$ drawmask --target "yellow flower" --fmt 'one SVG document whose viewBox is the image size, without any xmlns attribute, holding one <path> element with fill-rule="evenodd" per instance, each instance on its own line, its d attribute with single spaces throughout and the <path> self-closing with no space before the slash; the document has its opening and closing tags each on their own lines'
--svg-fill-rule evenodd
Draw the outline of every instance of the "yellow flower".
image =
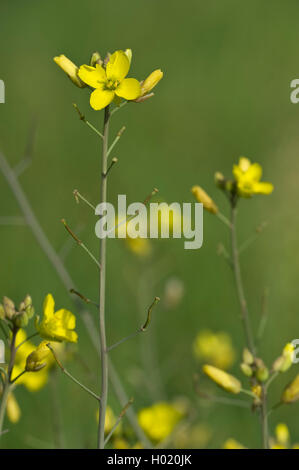
<svg viewBox="0 0 299 470">
<path fill-rule="evenodd" d="M 203 371 L 207 376 L 221 387 L 227 391 L 231 393 L 236 394 L 240 393 L 241 389 L 241 385 L 240 381 L 233 376 L 229 374 L 222 370 L 210 365 L 203 365 Z"/>
<path fill-rule="evenodd" d="M 18 422 L 20 420 L 21 414 L 21 410 L 15 397 L 13 393 L 8 394 L 7 402 L 7 406 L 6 410 L 7 416 L 10 422 L 14 424 Z"/>
<path fill-rule="evenodd" d="M 74 331 L 76 324 L 76 319 L 74 315 L 69 311 L 65 309 L 61 309 L 56 312 L 54 310 L 55 303 L 52 295 L 48 294 L 44 300 L 43 311 L 44 314 L 41 323 L 38 324 L 39 320 L 39 317 L 37 317 L 35 326 L 41 337 L 45 339 L 59 342 L 63 341 L 72 342 L 77 342 L 78 338 L 78 334 Z"/>
<path fill-rule="evenodd" d="M 143 96 L 149 93 L 159 82 L 163 77 L 163 72 L 159 69 L 158 69 L 154 71 L 141 83 L 141 96 Z"/>
<path fill-rule="evenodd" d="M 47 347 L 48 341 L 42 341 L 36 349 L 27 357 L 26 362 L 26 366 L 25 368 L 27 372 L 36 372 L 40 370 L 47 365 L 47 361 L 46 363 L 45 360 L 50 354 L 51 353 L 49 348 Z"/>
<path fill-rule="evenodd" d="M 164 439 L 172 433 L 175 427 L 182 417 L 181 411 L 178 411 L 176 407 L 166 402 L 158 402 L 150 407 L 148 407 L 143 409 L 139 411 L 138 416 L 138 420 L 141 427 L 145 432 L 153 441 L 158 442 Z"/>
<path fill-rule="evenodd" d="M 28 390 L 33 392 L 37 391 L 43 387 L 47 383 L 48 377 L 48 367 L 44 367 L 39 373 L 27 372 L 24 374 L 16 381 L 16 385 L 20 385 L 23 384 Z M 16 378 L 19 374 L 25 370 L 27 357 L 36 349 L 35 345 L 29 341 L 28 340 L 17 349 L 15 360 L 15 364 L 13 368 L 12 375 L 12 380 Z M 16 339 L 16 345 L 17 347 L 26 340 L 26 334 L 24 330 L 20 329 L 17 334 Z"/>
<path fill-rule="evenodd" d="M 229 449 L 227 450 L 236 449 L 247 449 L 243 445 L 234 439 L 232 438 L 230 438 L 226 440 L 223 445 L 223 449 Z"/>
<path fill-rule="evenodd" d="M 262 167 L 257 163 L 251 164 L 250 160 L 244 157 L 240 157 L 239 164 L 233 166 L 233 174 L 236 180 L 238 193 L 241 197 L 250 197 L 255 194 L 264 194 L 266 195 L 271 194 L 274 188 L 272 184 L 267 182 L 261 182 L 262 172 Z"/>
<path fill-rule="evenodd" d="M 195 198 L 199 203 L 202 203 L 204 208 L 208 211 L 214 214 L 218 214 L 218 208 L 214 202 L 206 192 L 199 186 L 194 186 L 190 189 Z"/>
<path fill-rule="evenodd" d="M 104 431 L 106 435 L 110 433 L 113 427 L 116 423 L 116 417 L 111 407 L 108 405 L 106 408 L 105 422 Z M 117 436 L 121 434 L 122 430 L 122 423 L 120 422 L 118 426 L 116 428 L 113 434 L 113 436 Z M 99 410 L 97 410 L 96 415 L 97 423 L 99 420 Z"/>
<path fill-rule="evenodd" d="M 299 373 L 292 382 L 286 386 L 285 390 L 284 390 L 282 395 L 281 400 L 284 403 L 291 403 L 295 402 L 299 400 Z"/>
<path fill-rule="evenodd" d="M 78 74 L 81 80 L 93 88 L 95 88 L 90 97 L 90 104 L 93 109 L 98 110 L 102 109 L 109 105 L 116 95 L 127 100 L 133 100 L 138 98 L 141 93 L 141 89 L 139 81 L 133 78 L 125 78 L 129 72 L 130 64 L 130 53 L 119 50 L 112 54 L 105 68 L 97 63 L 94 68 L 83 64 L 80 68 Z"/>
<path fill-rule="evenodd" d="M 279 372 L 284 372 L 288 370 L 291 366 L 293 362 L 294 350 L 295 349 L 292 343 L 287 343 L 283 350 L 282 355 L 277 358 L 274 362 L 272 367 L 274 371 Z"/>
<path fill-rule="evenodd" d="M 81 88 L 88 86 L 83 82 L 82 82 L 78 76 L 78 74 L 79 68 L 70 60 L 64 55 L 62 55 L 54 57 L 54 61 L 68 76 L 75 85 Z"/>
<path fill-rule="evenodd" d="M 275 433 L 277 441 L 280 445 L 287 446 L 289 442 L 290 438 L 290 434 L 287 425 L 284 423 L 278 423 L 275 429 Z"/>
<path fill-rule="evenodd" d="M 207 361 L 213 365 L 222 369 L 227 369 L 231 366 L 234 361 L 235 357 L 235 352 L 229 335 L 224 332 L 214 333 L 209 330 L 203 330 L 199 332 L 194 342 L 193 347 L 194 354 L 196 358 Z"/>
</svg>

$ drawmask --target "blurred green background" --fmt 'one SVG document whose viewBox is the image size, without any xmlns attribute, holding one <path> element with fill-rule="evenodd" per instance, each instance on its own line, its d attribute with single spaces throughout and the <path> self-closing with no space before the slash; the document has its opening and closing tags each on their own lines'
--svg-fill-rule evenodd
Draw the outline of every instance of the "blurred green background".
<svg viewBox="0 0 299 470">
<path fill-rule="evenodd" d="M 117 194 L 127 194 L 129 201 L 141 201 L 156 186 L 163 201 L 192 202 L 191 185 L 201 184 L 225 213 L 229 213 L 226 200 L 214 186 L 213 177 L 217 170 L 229 176 L 233 165 L 242 154 L 264 165 L 264 180 L 273 182 L 275 190 L 272 196 L 243 200 L 240 207 L 238 232 L 241 242 L 251 236 L 259 222 L 268 221 L 268 227 L 242 257 L 245 284 L 254 328 L 258 327 L 263 287 L 269 287 L 269 319 L 260 351 L 268 365 L 278 356 L 286 342 L 299 336 L 298 303 L 298 218 L 297 214 L 299 150 L 298 106 L 290 103 L 290 81 L 299 77 L 298 47 L 299 41 L 298 19 L 299 6 L 296 0 L 209 1 L 195 0 L 138 0 L 106 2 L 100 0 L 2 1 L 0 17 L 0 77 L 6 84 L 6 103 L 0 106 L 0 148 L 12 166 L 22 160 L 32 123 L 37 122 L 36 143 L 32 165 L 19 179 L 46 234 L 58 252 L 69 238 L 59 220 L 64 216 L 72 228 L 81 227 L 80 236 L 93 251 L 97 252 L 98 242 L 94 234 L 94 216 L 85 205 L 75 203 L 71 192 L 76 188 L 94 203 L 98 202 L 100 151 L 98 138 L 79 120 L 72 106 L 74 101 L 95 125 L 101 126 L 102 114 L 89 108 L 88 93 L 73 86 L 53 62 L 53 56 L 63 53 L 79 64 L 88 62 L 91 52 L 133 48 L 133 60 L 130 75 L 142 79 L 156 68 L 161 68 L 166 75 L 155 91 L 155 97 L 144 104 L 127 106 L 114 117 L 111 130 L 112 137 L 123 124 L 127 129 L 114 153 L 119 159 L 109 181 L 109 198 L 114 201 Z M 196 332 L 204 328 L 230 332 L 238 356 L 232 371 L 240 377 L 239 365 L 244 340 L 232 275 L 223 258 L 217 255 L 217 244 L 229 242 L 227 230 L 214 216 L 204 213 L 204 245 L 199 251 L 185 250 L 181 240 L 154 241 L 152 258 L 140 261 L 120 239 L 109 242 L 107 292 L 107 332 L 109 344 L 132 332 L 139 326 L 154 295 L 162 297 L 148 333 L 122 345 L 111 354 L 129 396 L 135 396 L 135 410 L 159 400 L 185 396 L 197 411 L 197 423 L 207 423 L 213 433 L 207 447 L 220 447 L 226 438 L 233 436 L 249 447 L 260 446 L 260 427 L 257 416 L 242 409 L 199 402 L 192 385 L 192 374 L 200 369 L 191 352 Z M 27 227 L 2 226 L 0 230 L 1 270 L 0 296 L 6 295 L 19 302 L 29 292 L 39 313 L 45 293 L 52 292 L 59 307 L 74 308 L 71 299 Z M 22 410 L 22 418 L 2 440 L 5 448 L 54 446 L 53 409 L 50 386 L 35 395 L 20 387 L 15 391 Z M 58 374 L 58 386 L 66 447 L 95 447 L 96 425 L 96 404 L 69 380 Z M 67 267 L 82 292 L 90 298 L 97 298 L 98 281 L 96 268 L 80 248 L 75 245 L 65 260 Z M 89 373 L 76 358 L 67 367 L 96 390 L 99 363 L 83 324 L 78 315 L 78 353 L 88 366 Z M 271 434 L 277 421 L 285 421 L 289 425 L 293 441 L 299 439 L 298 404 L 280 408 L 270 419 Z M 166 281 L 174 276 L 184 283 L 185 295 L 176 309 L 168 310 L 162 300 Z M 4 178 L 0 174 L 0 216 L 20 215 L 20 210 Z M 298 365 L 274 383 L 270 399 L 276 402 L 283 387 L 294 376 Z M 119 405 L 110 387 L 110 403 L 118 413 Z M 149 273 L 151 280 L 140 285 L 141 276 Z"/>
</svg>

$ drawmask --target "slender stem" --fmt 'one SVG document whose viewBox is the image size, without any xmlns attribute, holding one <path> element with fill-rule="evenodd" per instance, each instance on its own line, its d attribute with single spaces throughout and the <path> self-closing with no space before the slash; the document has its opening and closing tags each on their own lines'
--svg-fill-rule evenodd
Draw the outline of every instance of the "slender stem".
<svg viewBox="0 0 299 470">
<path fill-rule="evenodd" d="M 126 128 L 123 126 L 117 134 L 117 136 L 116 137 L 107 151 L 107 160 L 112 151 L 115 146 L 120 139 L 122 135 Z"/>
<path fill-rule="evenodd" d="M 222 213 L 218 212 L 217 211 L 216 215 L 219 219 L 221 221 L 227 226 L 230 228 L 231 228 L 231 223 Z"/>
<path fill-rule="evenodd" d="M 82 389 L 88 393 L 94 398 L 98 401 L 99 401 L 102 399 L 91 390 L 83 384 L 70 373 L 65 368 L 61 363 L 58 358 L 54 350 L 50 344 L 47 344 L 47 345 L 51 352 L 57 364 L 63 373 L 68 377 L 75 383 L 81 387 Z"/>
<path fill-rule="evenodd" d="M 241 316 L 244 328 L 246 339 L 247 345 L 250 351 L 255 355 L 255 348 L 250 324 L 249 315 L 247 304 L 245 297 L 242 279 L 239 260 L 239 256 L 237 240 L 236 229 L 236 216 L 237 210 L 235 205 L 233 203 L 231 213 L 231 236 L 232 258 L 233 268 L 237 291 L 239 301 L 241 309 Z"/>
<path fill-rule="evenodd" d="M 268 427 L 268 423 L 267 402 L 267 390 L 265 386 L 263 386 L 263 390 L 262 401 L 261 410 L 262 430 L 263 449 L 267 449 L 269 448 Z"/>
<path fill-rule="evenodd" d="M 110 432 L 106 438 L 104 444 L 106 445 L 109 441 L 120 422 L 133 402 L 134 401 L 132 397 L 125 406 L 118 417 L 115 423 Z"/>
<path fill-rule="evenodd" d="M 99 288 L 99 315 L 100 335 L 101 357 L 101 397 L 98 434 L 98 448 L 104 449 L 105 445 L 105 436 L 104 432 L 106 411 L 108 394 L 108 363 L 106 339 L 105 318 L 105 293 L 106 271 L 106 237 L 100 239 L 100 259 L 99 263 L 101 266 Z M 101 194 L 100 203 L 107 203 L 107 156 L 108 150 L 109 128 L 110 111 L 108 106 L 106 106 L 104 114 L 103 139 L 102 152 L 101 185 Z"/>
</svg>

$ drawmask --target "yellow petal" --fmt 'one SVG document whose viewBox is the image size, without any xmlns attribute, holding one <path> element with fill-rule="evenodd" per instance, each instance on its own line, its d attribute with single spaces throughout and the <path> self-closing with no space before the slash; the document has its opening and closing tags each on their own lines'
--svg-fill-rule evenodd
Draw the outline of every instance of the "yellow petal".
<svg viewBox="0 0 299 470">
<path fill-rule="evenodd" d="M 250 165 L 246 172 L 246 178 L 248 178 L 248 180 L 255 181 L 260 181 L 262 174 L 262 166 L 257 163 L 253 163 L 255 164 Z"/>
<path fill-rule="evenodd" d="M 106 67 L 106 73 L 109 80 L 117 81 L 121 81 L 125 78 L 128 73 L 130 66 L 130 62 L 127 56 L 124 51 L 119 50 L 115 52 L 111 55 L 110 59 Z"/>
<path fill-rule="evenodd" d="M 68 329 L 74 329 L 76 326 L 76 319 L 75 315 L 71 312 L 65 309 L 60 309 L 55 313 L 55 317 L 58 319 L 60 319 L 64 327 L 65 327 Z"/>
<path fill-rule="evenodd" d="M 96 110 L 100 110 L 104 108 L 109 105 L 112 101 L 115 95 L 114 91 L 109 90 L 105 90 L 102 88 L 97 88 L 97 89 L 93 91 L 90 97 L 90 104 L 92 108 Z"/>
<path fill-rule="evenodd" d="M 106 81 L 106 73 L 102 66 L 98 64 L 97 63 L 95 67 L 88 66 L 86 65 L 82 65 L 79 70 L 78 75 L 83 82 L 94 88 L 102 87 L 101 86 L 101 84 Z"/>
<path fill-rule="evenodd" d="M 253 189 L 254 187 L 254 192 L 258 194 L 263 194 L 268 195 L 272 193 L 274 189 L 274 187 L 272 183 L 266 182 L 258 182 L 254 184 Z"/>
<path fill-rule="evenodd" d="M 122 81 L 115 91 L 116 94 L 121 97 L 127 100 L 133 100 L 139 97 L 141 93 L 141 87 L 139 81 L 133 78 L 127 78 Z"/>
<path fill-rule="evenodd" d="M 132 56 L 132 51 L 131 49 L 127 49 L 124 51 L 128 59 L 130 64 L 131 64 Z"/>
<path fill-rule="evenodd" d="M 21 416 L 21 410 L 15 397 L 11 392 L 8 396 L 7 403 L 7 416 L 10 422 L 15 423 L 17 423 L 19 420 Z"/>
<path fill-rule="evenodd" d="M 53 296 L 50 294 L 48 294 L 45 299 L 44 301 L 43 308 L 44 316 L 44 320 L 48 321 L 49 320 L 53 317 L 54 313 L 54 308 L 55 304 Z"/>
</svg>

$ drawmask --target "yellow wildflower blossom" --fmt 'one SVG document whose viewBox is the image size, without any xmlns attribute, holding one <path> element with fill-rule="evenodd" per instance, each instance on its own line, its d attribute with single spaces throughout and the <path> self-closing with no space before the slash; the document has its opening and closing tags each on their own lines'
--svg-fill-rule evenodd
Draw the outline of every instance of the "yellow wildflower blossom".
<svg viewBox="0 0 299 470">
<path fill-rule="evenodd" d="M 202 330 L 197 335 L 193 345 L 193 349 L 195 357 L 201 360 L 207 361 L 213 365 L 222 369 L 228 369 L 233 363 L 235 359 L 235 352 L 233 347 L 230 336 L 224 332 L 214 333 L 209 330 Z"/>
<path fill-rule="evenodd" d="M 251 163 L 250 160 L 244 157 L 240 157 L 239 164 L 233 166 L 233 174 L 236 180 L 238 193 L 241 197 L 250 197 L 255 194 L 264 194 L 266 195 L 271 194 L 274 188 L 272 184 L 268 182 L 261 182 L 262 172 L 262 167 L 257 163 Z"/>
<path fill-rule="evenodd" d="M 141 94 L 141 87 L 139 81 L 133 78 L 125 78 L 129 72 L 130 64 L 130 53 L 119 50 L 112 54 L 105 68 L 97 63 L 94 67 L 86 65 L 82 65 L 79 70 L 78 74 L 81 80 L 93 88 L 95 88 L 90 97 L 90 104 L 93 109 L 98 110 L 102 109 L 109 105 L 113 100 L 115 96 L 123 98 L 127 100 L 136 100 Z"/>
<path fill-rule="evenodd" d="M 223 445 L 223 449 L 229 449 L 227 450 L 236 449 L 247 449 L 241 443 L 236 440 L 232 438 L 230 438 L 226 440 Z"/>
<path fill-rule="evenodd" d="M 152 440 L 156 442 L 160 442 L 172 433 L 175 427 L 182 417 L 182 414 L 178 411 L 176 407 L 166 402 L 158 402 L 150 407 L 145 408 L 139 411 L 138 416 L 138 421 L 140 425 L 145 432 Z"/>
<path fill-rule="evenodd" d="M 76 324 L 76 319 L 74 314 L 69 311 L 65 309 L 61 309 L 56 312 L 54 310 L 55 303 L 52 295 L 48 294 L 44 300 L 43 311 L 43 319 L 39 324 L 39 317 L 37 317 L 35 326 L 41 337 L 45 339 L 59 342 L 63 341 L 72 342 L 77 342 L 78 338 L 78 334 L 74 331 Z"/>
<path fill-rule="evenodd" d="M 274 371 L 279 372 L 284 372 L 288 370 L 291 366 L 293 362 L 294 353 L 294 349 L 295 349 L 292 343 L 287 343 L 283 350 L 282 355 L 277 358 L 274 362 L 272 367 Z"/>
<path fill-rule="evenodd" d="M 233 376 L 229 374 L 222 370 L 210 365 L 203 365 L 203 371 L 207 376 L 221 387 L 227 391 L 231 393 L 236 394 L 240 393 L 241 389 L 241 385 L 240 381 Z"/>
<path fill-rule="evenodd" d="M 21 410 L 17 401 L 13 393 L 8 394 L 7 402 L 7 406 L 6 410 L 7 416 L 10 422 L 14 424 L 18 422 L 20 420 L 21 414 Z"/>
</svg>

